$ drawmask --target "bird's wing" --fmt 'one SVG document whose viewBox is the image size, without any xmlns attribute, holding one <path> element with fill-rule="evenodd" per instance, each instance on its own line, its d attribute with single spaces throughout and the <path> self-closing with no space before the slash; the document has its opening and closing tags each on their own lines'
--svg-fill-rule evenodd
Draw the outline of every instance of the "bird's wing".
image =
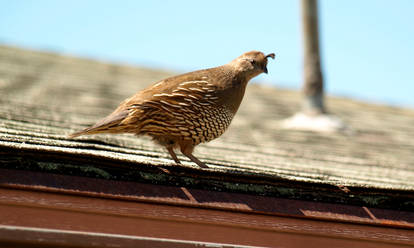
<svg viewBox="0 0 414 248">
<path fill-rule="evenodd" d="M 140 134 L 165 134 L 188 135 L 184 130 L 194 127 L 198 127 L 208 119 L 212 119 L 219 114 L 220 109 L 215 107 L 219 98 L 214 94 L 215 90 L 215 86 L 204 80 L 192 80 L 179 83 L 175 87 L 160 93 L 156 93 L 144 101 L 140 100 L 132 100 L 125 105 L 129 112 L 128 116 L 119 125 L 134 127 L 135 133 Z"/>
<path fill-rule="evenodd" d="M 183 118 L 186 114 L 196 115 L 200 108 L 205 108 L 208 106 L 214 106 L 219 98 L 215 95 L 216 89 L 215 85 L 212 84 L 205 80 L 191 80 L 189 81 L 185 81 L 178 84 L 173 88 L 168 91 L 153 94 L 151 97 L 143 101 L 135 102 L 133 101 L 128 103 L 128 109 L 132 110 L 137 109 L 145 110 L 150 109 L 158 109 L 164 112 L 165 114 L 175 118 Z"/>
</svg>

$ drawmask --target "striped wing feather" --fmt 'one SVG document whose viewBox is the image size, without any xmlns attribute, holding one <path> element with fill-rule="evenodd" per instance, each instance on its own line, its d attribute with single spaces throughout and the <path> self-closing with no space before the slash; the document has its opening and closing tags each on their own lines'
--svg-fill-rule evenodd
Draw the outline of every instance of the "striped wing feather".
<svg viewBox="0 0 414 248">
<path fill-rule="evenodd" d="M 191 139 L 196 143 L 208 141 L 217 137 L 222 134 L 231 121 L 230 116 L 226 110 L 219 106 L 218 98 L 215 94 L 216 90 L 215 86 L 204 80 L 195 80 L 193 81 L 188 81 L 178 84 L 176 88 L 167 93 L 161 93 L 155 94 L 149 99 L 140 103 L 130 103 L 129 106 L 130 113 L 123 123 L 135 126 L 138 134 L 159 135 L 170 135 L 183 137 L 185 139 Z"/>
</svg>

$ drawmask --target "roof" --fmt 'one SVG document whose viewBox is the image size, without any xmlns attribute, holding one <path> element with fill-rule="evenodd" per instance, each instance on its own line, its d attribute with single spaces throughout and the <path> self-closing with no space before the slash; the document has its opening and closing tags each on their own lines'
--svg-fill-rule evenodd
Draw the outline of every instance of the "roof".
<svg viewBox="0 0 414 248">
<path fill-rule="evenodd" d="M 344 98 L 328 97 L 327 102 L 330 111 L 348 123 L 352 131 L 344 133 L 312 132 L 284 129 L 280 124 L 282 120 L 293 115 L 299 108 L 301 96 L 298 92 L 252 83 L 248 86 L 245 98 L 240 109 L 227 132 L 221 137 L 209 143 L 200 145 L 196 149 L 195 155 L 209 165 L 211 169 L 201 169 L 184 157 L 179 157 L 184 163 L 181 167 L 174 164 L 167 152 L 147 139 L 128 135 L 102 135 L 86 136 L 73 140 L 66 138 L 69 133 L 82 129 L 110 113 L 122 100 L 148 85 L 174 73 L 125 65 L 118 65 L 59 54 L 32 51 L 6 46 L 0 46 L 0 146 L 1 162 L 0 169 L 6 176 L 0 177 L 0 186 L 29 185 L 34 189 L 45 187 L 52 191 L 70 192 L 82 190 L 119 197 L 123 195 L 134 195 L 134 199 L 195 206 L 272 213 L 279 212 L 290 216 L 298 214 L 313 217 L 321 217 L 320 212 L 311 210 L 314 205 L 305 213 L 302 208 L 309 202 L 332 204 L 328 212 L 337 214 L 323 217 L 330 219 L 352 219 L 358 222 L 390 224 L 395 226 L 414 227 L 414 156 L 414 110 L 361 102 Z M 164 189 L 155 190 L 149 195 L 131 189 L 130 182 L 146 185 L 173 187 L 193 190 L 186 202 L 176 195 L 164 194 Z M 364 214 L 348 214 L 360 211 L 362 206 L 370 208 L 372 212 L 363 210 Z M 338 210 L 342 204 L 348 204 L 352 210 Z M 303 207 L 290 207 L 294 203 Z M 385 209 L 385 213 L 374 209 Z M 207 192 L 215 192 L 214 197 Z"/>
</svg>

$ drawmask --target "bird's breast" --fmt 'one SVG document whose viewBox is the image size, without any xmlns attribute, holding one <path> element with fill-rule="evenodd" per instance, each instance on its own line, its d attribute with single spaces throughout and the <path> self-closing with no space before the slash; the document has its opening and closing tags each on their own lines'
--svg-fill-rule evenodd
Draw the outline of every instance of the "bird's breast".
<svg viewBox="0 0 414 248">
<path fill-rule="evenodd" d="M 196 112 L 198 113 L 194 118 L 190 118 L 186 119 L 186 125 L 192 127 L 187 131 L 192 135 L 190 135 L 194 142 L 197 143 L 207 142 L 219 137 L 224 133 L 230 124 L 233 118 L 234 114 L 228 109 L 224 106 L 215 106 L 213 107 L 200 107 L 200 110 Z"/>
</svg>

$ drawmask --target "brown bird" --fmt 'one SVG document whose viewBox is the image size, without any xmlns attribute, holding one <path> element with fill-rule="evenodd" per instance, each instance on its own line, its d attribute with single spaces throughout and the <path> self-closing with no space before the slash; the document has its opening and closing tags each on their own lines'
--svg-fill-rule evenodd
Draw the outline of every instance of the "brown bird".
<svg viewBox="0 0 414 248">
<path fill-rule="evenodd" d="M 181 164 L 174 151 L 178 147 L 184 155 L 201 167 L 209 168 L 192 154 L 195 146 L 203 142 L 208 142 L 222 135 L 230 124 L 239 107 L 244 95 L 246 86 L 249 80 L 263 72 L 267 74 L 267 58 L 276 58 L 273 53 L 266 55 L 257 51 L 251 51 L 243 54 L 229 63 L 218 67 L 196 71 L 164 79 L 126 99 L 119 106 L 114 112 L 91 127 L 87 128 L 82 131 L 71 134 L 70 138 L 88 134 L 109 133 L 132 133 L 138 135 L 148 135 L 155 141 L 166 148 L 175 162 Z"/>
</svg>

